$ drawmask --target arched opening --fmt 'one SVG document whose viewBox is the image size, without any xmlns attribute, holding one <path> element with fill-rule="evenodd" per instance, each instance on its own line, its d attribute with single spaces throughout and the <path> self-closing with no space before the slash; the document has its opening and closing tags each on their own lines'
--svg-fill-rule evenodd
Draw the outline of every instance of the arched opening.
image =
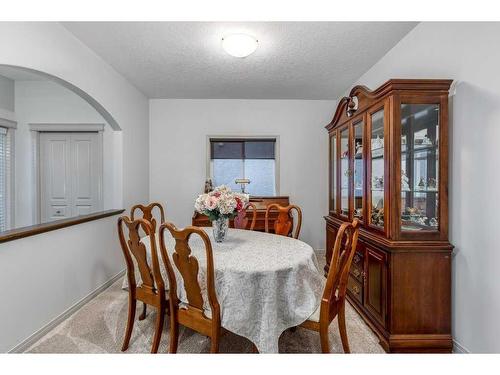
<svg viewBox="0 0 500 375">
<path fill-rule="evenodd" d="M 0 234 L 38 225 L 51 224 L 73 218 L 98 214 L 122 206 L 122 136 L 120 126 L 111 114 L 89 94 L 67 81 L 47 73 L 19 66 L 0 64 Z"/>
<path fill-rule="evenodd" d="M 121 130 L 120 126 L 110 113 L 97 101 L 91 96 L 76 86 L 67 81 L 53 75 L 40 71 L 29 68 L 19 66 L 4 64 L 0 64 L 0 68 L 5 68 L 25 72 L 42 77 L 46 79 L 57 83 L 66 88 L 70 90 L 79 96 L 95 109 L 106 121 L 110 125 L 112 129 L 117 131 Z"/>
</svg>

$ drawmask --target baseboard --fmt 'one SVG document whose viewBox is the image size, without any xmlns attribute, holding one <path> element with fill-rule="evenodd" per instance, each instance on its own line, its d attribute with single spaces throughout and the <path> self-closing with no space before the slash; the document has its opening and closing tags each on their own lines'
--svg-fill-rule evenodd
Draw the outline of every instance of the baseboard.
<svg viewBox="0 0 500 375">
<path fill-rule="evenodd" d="M 125 274 L 126 270 L 122 270 L 99 287 L 80 300 L 40 329 L 34 333 L 10 350 L 7 353 L 23 353 L 37 341 L 51 330 L 68 318 L 87 303 L 110 286 L 117 280 Z"/>
<path fill-rule="evenodd" d="M 467 349 L 462 345 L 455 340 L 453 340 L 453 353 L 462 354 L 468 354 L 471 352 Z"/>
<path fill-rule="evenodd" d="M 453 345 L 451 335 L 447 334 L 391 334 L 388 338 L 389 350 L 393 353 L 451 353 Z"/>
</svg>

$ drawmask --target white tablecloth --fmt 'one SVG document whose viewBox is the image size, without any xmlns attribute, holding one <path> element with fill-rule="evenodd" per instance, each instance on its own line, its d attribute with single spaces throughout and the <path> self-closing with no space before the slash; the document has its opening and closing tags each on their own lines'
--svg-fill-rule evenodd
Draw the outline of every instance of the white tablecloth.
<svg viewBox="0 0 500 375">
<path fill-rule="evenodd" d="M 317 259 L 311 246 L 299 240 L 277 235 L 245 230 L 229 229 L 225 243 L 216 243 L 213 239 L 211 227 L 205 228 L 211 239 L 213 250 L 215 274 L 215 289 L 221 309 L 221 324 L 226 329 L 251 340 L 261 353 L 278 353 L 278 340 L 282 332 L 288 328 L 298 325 L 307 319 L 319 305 L 324 286 L 324 279 L 319 269 Z M 190 244 L 193 255 L 197 257 L 200 265 L 199 279 L 205 299 L 205 307 L 209 308 L 205 289 L 206 279 L 205 275 L 206 261 L 204 246 L 198 235 L 191 235 Z M 176 274 L 180 301 L 187 301 L 180 274 Z M 166 245 L 170 257 L 174 246 L 174 240 L 166 230 Z M 149 240 L 143 239 L 149 253 Z M 124 287 L 128 286 L 125 278 Z"/>
</svg>

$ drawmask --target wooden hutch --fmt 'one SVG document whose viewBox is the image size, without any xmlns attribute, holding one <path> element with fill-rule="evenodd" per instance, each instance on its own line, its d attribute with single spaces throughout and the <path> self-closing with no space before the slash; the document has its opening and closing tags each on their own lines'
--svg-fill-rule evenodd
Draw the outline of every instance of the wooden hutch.
<svg viewBox="0 0 500 375">
<path fill-rule="evenodd" d="M 450 352 L 452 348 L 451 323 L 451 254 L 453 247 L 448 241 L 448 91 L 452 80 L 424 80 L 392 79 L 373 91 L 363 86 L 356 86 L 340 101 L 332 121 L 327 127 L 329 135 L 329 214 L 326 218 L 326 273 L 337 231 L 341 223 L 357 217 L 362 223 L 359 242 L 350 272 L 348 283 L 348 300 L 377 334 L 383 347 L 389 352 Z"/>
</svg>

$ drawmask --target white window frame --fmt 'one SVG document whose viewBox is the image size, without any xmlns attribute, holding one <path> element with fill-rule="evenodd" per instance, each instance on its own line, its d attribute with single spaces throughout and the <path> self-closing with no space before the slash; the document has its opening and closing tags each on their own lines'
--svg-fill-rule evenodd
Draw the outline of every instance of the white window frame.
<svg viewBox="0 0 500 375">
<path fill-rule="evenodd" d="M 211 139 L 247 139 L 249 140 L 254 139 L 275 140 L 275 196 L 280 196 L 280 139 L 279 135 L 246 135 L 238 134 L 236 135 L 226 134 L 223 135 L 207 135 L 206 140 L 206 179 L 213 179 L 213 171 L 211 159 L 211 153 L 210 149 L 211 145 Z"/>
<path fill-rule="evenodd" d="M 13 120 L 14 116 L 0 116 L 0 127 L 5 128 L 7 132 L 7 148 L 9 151 L 7 156 L 6 187 L 6 198 L 5 202 L 6 206 L 6 230 L 13 229 L 15 226 L 15 131 L 17 127 L 17 122 Z"/>
</svg>

